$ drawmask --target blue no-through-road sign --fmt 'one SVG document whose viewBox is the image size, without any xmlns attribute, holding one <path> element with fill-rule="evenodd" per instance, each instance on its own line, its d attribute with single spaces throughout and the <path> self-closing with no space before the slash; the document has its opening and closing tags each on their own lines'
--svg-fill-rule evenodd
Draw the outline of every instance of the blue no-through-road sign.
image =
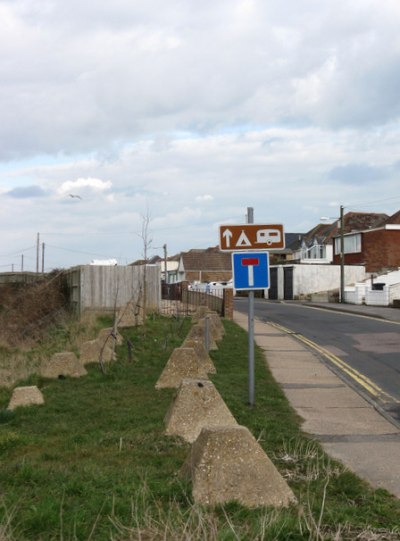
<svg viewBox="0 0 400 541">
<path fill-rule="evenodd" d="M 233 252 L 232 257 L 233 283 L 233 287 L 238 290 L 269 289 L 269 252 Z"/>
</svg>

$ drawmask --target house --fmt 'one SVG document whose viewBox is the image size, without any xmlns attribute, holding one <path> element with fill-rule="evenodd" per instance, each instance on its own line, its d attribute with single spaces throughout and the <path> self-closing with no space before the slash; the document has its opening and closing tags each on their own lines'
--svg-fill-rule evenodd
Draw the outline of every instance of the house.
<svg viewBox="0 0 400 541">
<path fill-rule="evenodd" d="M 386 214 L 375 215 L 381 217 L 374 222 L 357 224 L 365 226 L 351 229 L 352 223 L 345 223 L 343 239 L 344 247 L 344 260 L 346 265 L 365 265 L 366 273 L 377 273 L 384 271 L 400 268 L 400 210 L 388 218 Z M 336 265 L 340 263 L 340 252 L 341 236 L 336 234 L 334 241 L 334 254 L 333 261 Z"/>
<path fill-rule="evenodd" d="M 231 254 L 227 252 L 221 252 L 218 247 L 212 247 L 205 249 L 193 249 L 179 254 L 178 277 L 178 281 L 201 282 L 224 282 L 229 281 L 232 277 L 232 271 Z"/>
<path fill-rule="evenodd" d="M 328 264 L 332 262 L 333 256 L 333 237 L 338 229 L 338 221 L 328 224 L 321 223 L 316 225 L 308 232 L 302 236 L 298 243 L 292 245 L 293 255 L 293 261 L 302 264 Z"/>
<path fill-rule="evenodd" d="M 331 223 L 319 223 L 306 233 L 301 235 L 289 245 L 286 246 L 292 253 L 291 258 L 287 258 L 287 261 L 302 264 L 329 264 L 333 262 L 337 263 L 334 259 L 334 239 L 340 236 L 340 218 Z M 388 215 L 380 213 L 371 213 L 349 212 L 344 215 L 344 230 L 345 234 L 352 232 L 378 227 L 388 219 Z"/>
<path fill-rule="evenodd" d="M 304 235 L 303 233 L 285 233 L 285 249 L 275 249 L 269 250 L 270 258 L 270 264 L 283 264 L 287 262 L 292 262 L 294 258 L 294 254 L 298 248 L 301 244 L 302 239 Z"/>
<path fill-rule="evenodd" d="M 156 255 L 146 261 L 148 265 L 156 265 L 160 267 L 160 271 L 161 281 L 165 281 L 165 278 L 167 278 L 166 283 L 174 283 L 178 281 L 178 277 L 179 257 L 175 256 L 169 257 L 166 261 L 158 255 Z M 141 259 L 130 264 L 130 266 L 140 266 L 145 264 L 145 260 Z M 165 277 L 165 266 L 167 269 L 167 274 Z"/>
</svg>

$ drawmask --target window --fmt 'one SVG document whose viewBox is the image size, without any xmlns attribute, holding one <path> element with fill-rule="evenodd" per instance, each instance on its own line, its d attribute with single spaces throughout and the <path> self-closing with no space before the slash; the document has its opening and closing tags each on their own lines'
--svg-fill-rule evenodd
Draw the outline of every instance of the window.
<svg viewBox="0 0 400 541">
<path fill-rule="evenodd" d="M 357 253 L 361 252 L 361 234 L 359 233 L 357 234 L 344 236 L 344 254 L 349 253 Z M 341 251 L 341 240 L 338 236 L 335 240 L 335 253 L 340 255 Z"/>
<path fill-rule="evenodd" d="M 323 245 L 315 244 L 306 251 L 305 258 L 308 259 L 323 259 L 326 257 L 326 253 L 325 246 Z"/>
</svg>

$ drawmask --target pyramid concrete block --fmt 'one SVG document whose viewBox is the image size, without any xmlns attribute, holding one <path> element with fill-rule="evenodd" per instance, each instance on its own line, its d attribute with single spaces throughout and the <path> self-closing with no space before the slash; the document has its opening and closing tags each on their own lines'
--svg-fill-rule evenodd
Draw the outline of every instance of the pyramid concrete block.
<svg viewBox="0 0 400 541">
<path fill-rule="evenodd" d="M 190 477 L 192 481 L 193 498 L 196 503 L 211 505 L 223 504 L 235 500 L 247 507 L 271 506 L 276 507 L 286 507 L 296 502 L 295 496 L 283 478 L 254 437 L 246 427 L 240 425 L 225 427 L 207 427 L 203 428 L 198 438 L 193 444 L 187 460 L 182 468 L 181 473 Z"/>
<path fill-rule="evenodd" d="M 100 331 L 97 339 L 102 343 L 107 342 L 107 344 L 111 349 L 115 341 L 116 345 L 121 345 L 123 342 L 123 338 L 121 334 L 113 331 L 115 330 L 111 327 L 107 328 L 105 328 Z"/>
<path fill-rule="evenodd" d="M 188 339 L 195 339 L 201 341 L 205 344 L 205 328 L 204 319 L 191 328 L 187 336 Z M 218 348 L 215 339 L 212 334 L 212 330 L 210 325 L 209 340 L 209 350 L 217 350 Z"/>
<path fill-rule="evenodd" d="M 192 320 L 195 324 L 196 323 L 207 315 L 211 313 L 211 312 L 208 306 L 206 305 L 201 305 L 200 307 L 199 305 L 196 311 L 194 315 L 193 313 Z"/>
<path fill-rule="evenodd" d="M 185 440 L 191 443 L 195 441 L 199 435 L 203 427 L 208 426 L 219 426 L 238 425 L 232 414 L 215 387 L 211 381 L 203 379 L 184 379 L 181 384 L 172 404 L 164 420 L 166 427 L 166 435 L 179 435 Z"/>
<path fill-rule="evenodd" d="M 208 321 L 209 331 L 212 337 L 215 341 L 219 341 L 223 338 L 223 334 L 221 331 L 220 327 L 218 327 L 215 321 L 215 317 L 214 319 L 211 314 L 208 314 L 207 316 L 201 319 L 197 322 L 197 324 L 205 329 L 206 328 L 206 324 Z"/>
<path fill-rule="evenodd" d="M 166 365 L 155 386 L 157 389 L 164 388 L 178 388 L 184 378 L 202 378 L 207 379 L 207 373 L 193 348 L 182 347 L 180 348 L 175 348 L 170 357 Z"/>
<path fill-rule="evenodd" d="M 102 353 L 102 358 L 103 362 L 110 362 L 115 360 L 115 355 L 112 349 L 106 345 L 104 348 L 104 342 L 102 343 L 97 339 L 95 340 L 91 340 L 83 343 L 80 349 L 80 360 L 83 365 L 90 363 L 95 363 L 99 362 L 100 356 L 101 351 Z"/>
<path fill-rule="evenodd" d="M 187 339 L 183 343 L 182 347 L 193 348 L 200 362 L 204 368 L 207 373 L 216 373 L 216 368 L 205 347 L 203 341 L 194 339 Z"/>
<path fill-rule="evenodd" d="M 223 337 L 225 333 L 225 329 L 220 316 L 216 313 L 214 312 L 210 312 L 212 313 L 208 314 L 209 318 L 210 318 L 220 334 Z"/>
<path fill-rule="evenodd" d="M 23 387 L 16 387 L 13 391 L 8 407 L 8 410 L 13 410 L 18 407 L 23 406 L 40 405 L 44 404 L 44 398 L 41 392 L 37 386 L 25 386 Z"/>
<path fill-rule="evenodd" d="M 144 321 L 143 313 L 143 309 L 134 302 L 130 301 L 125 305 L 120 308 L 117 315 L 117 325 L 122 328 L 127 327 L 133 327 L 143 325 Z"/>
<path fill-rule="evenodd" d="M 43 363 L 40 370 L 41 376 L 48 378 L 57 378 L 61 376 L 80 377 L 87 374 L 87 372 L 83 365 L 73 352 L 61 352 L 53 355 L 51 359 Z"/>
</svg>

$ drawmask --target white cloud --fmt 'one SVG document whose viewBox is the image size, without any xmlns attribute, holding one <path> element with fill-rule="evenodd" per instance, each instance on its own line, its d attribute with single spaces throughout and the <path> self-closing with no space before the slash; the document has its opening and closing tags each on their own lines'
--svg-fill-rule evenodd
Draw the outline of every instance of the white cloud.
<svg viewBox="0 0 400 541">
<path fill-rule="evenodd" d="M 141 213 L 150 208 L 155 246 L 168 242 L 170 252 L 217 243 L 215 224 L 228 220 L 243 221 L 247 206 L 254 206 L 256 219 L 283 222 L 288 229 L 312 227 L 321 215 L 331 215 L 340 204 L 388 199 L 384 211 L 397 210 L 400 100 L 399 96 L 400 8 L 397 0 L 363 0 L 327 2 L 316 0 L 229 0 L 193 2 L 150 0 L 143 2 L 98 0 L 95 4 L 56 0 L 35 1 L 0 2 L 0 224 L 11 246 L 24 246 L 34 230 L 46 233 L 56 246 L 131 260 L 137 257 Z M 78 255 L 59 252 L 61 262 L 80 261 Z M 70 193 L 82 196 L 81 202 L 68 197 Z"/>
<path fill-rule="evenodd" d="M 90 193 L 101 193 L 106 191 L 110 189 L 112 185 L 111 181 L 104 181 L 100 179 L 96 178 L 79 178 L 73 181 L 69 180 L 62 183 L 58 190 L 58 194 L 62 197 L 71 194 L 78 195 Z"/>
<path fill-rule="evenodd" d="M 204 194 L 206 195 L 196 196 L 195 200 L 199 202 L 207 202 L 215 200 L 213 196 L 209 194 Z"/>
</svg>

